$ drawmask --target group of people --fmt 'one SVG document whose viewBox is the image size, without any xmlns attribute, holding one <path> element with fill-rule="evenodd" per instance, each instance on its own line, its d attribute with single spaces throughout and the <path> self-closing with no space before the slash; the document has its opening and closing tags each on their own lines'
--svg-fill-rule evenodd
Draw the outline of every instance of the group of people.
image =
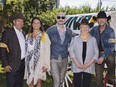
<svg viewBox="0 0 116 87">
<path fill-rule="evenodd" d="M 73 34 L 72 30 L 66 27 L 65 24 L 66 18 L 66 14 L 62 12 L 59 12 L 56 16 L 56 25 L 54 25 L 48 28 L 46 32 L 45 33 L 44 27 L 42 22 L 38 17 L 34 17 L 31 22 L 30 28 L 28 34 L 25 34 L 25 33 L 22 29 L 24 25 L 24 17 L 21 13 L 17 13 L 13 15 L 12 20 L 11 20 L 13 24 L 12 28 L 8 29 L 7 29 L 3 32 L 1 41 L 0 46 L 1 46 L 0 51 L 0 56 L 2 61 L 2 65 L 6 73 L 7 81 L 7 87 L 23 87 L 23 79 L 25 78 L 29 87 L 42 87 L 42 80 L 46 80 L 46 72 L 47 72 L 51 73 L 53 81 L 51 82 L 53 83 L 52 87 L 62 87 L 67 69 L 68 61 L 68 57 L 69 55 L 72 61 L 72 70 L 74 74 L 74 87 L 90 87 L 90 86 L 92 75 L 95 70 L 96 76 L 96 87 L 103 87 L 103 77 L 104 63 L 106 63 L 108 68 L 108 82 L 113 85 L 115 86 L 115 48 L 115 44 L 112 39 L 115 39 L 115 34 L 113 29 L 107 24 L 108 18 L 105 12 L 104 11 L 100 11 L 96 18 L 97 23 L 98 21 L 98 26 L 93 27 L 93 24 L 88 22 L 88 20 L 84 19 L 86 18 L 82 19 L 81 23 L 78 23 L 78 27 L 80 28 L 80 35 L 76 36 L 72 38 Z M 91 26 L 93 28 L 90 30 Z"/>
</svg>

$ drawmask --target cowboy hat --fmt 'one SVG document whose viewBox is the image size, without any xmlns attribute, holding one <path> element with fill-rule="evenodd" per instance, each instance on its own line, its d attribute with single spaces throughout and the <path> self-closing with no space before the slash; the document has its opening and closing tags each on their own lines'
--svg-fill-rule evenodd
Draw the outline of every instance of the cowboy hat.
<svg viewBox="0 0 116 87">
<path fill-rule="evenodd" d="M 10 16 L 9 19 L 12 23 L 14 21 L 12 20 L 19 19 L 23 19 L 24 20 L 25 19 L 22 13 L 15 13 L 15 14 Z"/>
<path fill-rule="evenodd" d="M 105 18 L 109 21 L 111 18 L 111 16 L 109 16 L 107 17 L 106 13 L 104 11 L 100 11 L 97 16 L 98 17 L 93 16 L 93 19 L 96 20 L 99 18 Z"/>
<path fill-rule="evenodd" d="M 84 24 L 85 25 L 89 25 L 90 28 L 92 28 L 94 24 L 93 22 L 90 22 L 90 24 L 86 18 L 83 18 L 81 21 L 81 23 L 77 22 L 77 26 L 80 27 L 80 25 Z"/>
</svg>

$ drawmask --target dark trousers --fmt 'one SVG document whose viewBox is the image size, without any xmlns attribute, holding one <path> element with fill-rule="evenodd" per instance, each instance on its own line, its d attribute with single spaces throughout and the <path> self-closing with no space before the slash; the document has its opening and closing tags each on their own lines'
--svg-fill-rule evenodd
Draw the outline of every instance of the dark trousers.
<svg viewBox="0 0 116 87">
<path fill-rule="evenodd" d="M 25 63 L 23 59 L 20 64 L 20 66 L 18 70 L 17 71 L 13 71 L 6 73 L 7 77 L 7 87 L 23 87 L 23 81 L 24 75 Z"/>
<path fill-rule="evenodd" d="M 92 74 L 84 72 L 79 72 L 81 73 L 74 73 L 74 87 L 90 87 L 91 80 Z"/>
<path fill-rule="evenodd" d="M 104 87 L 103 80 L 104 64 L 106 63 L 107 65 L 108 81 L 109 83 L 114 85 L 114 87 L 115 87 L 115 83 L 116 85 L 115 80 L 115 55 L 111 54 L 113 55 L 109 55 L 107 58 L 107 60 L 106 58 L 102 64 L 97 64 L 96 62 L 95 66 L 96 78 L 96 87 Z"/>
</svg>

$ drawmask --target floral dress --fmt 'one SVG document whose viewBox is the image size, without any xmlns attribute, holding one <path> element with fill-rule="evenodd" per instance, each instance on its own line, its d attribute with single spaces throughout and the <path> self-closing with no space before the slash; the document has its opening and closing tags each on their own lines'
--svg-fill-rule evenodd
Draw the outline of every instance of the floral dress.
<svg viewBox="0 0 116 87">
<path fill-rule="evenodd" d="M 33 83 L 37 84 L 35 83 L 37 83 L 39 71 L 38 69 L 39 65 L 40 51 L 40 45 L 42 34 L 42 32 L 38 32 L 38 34 L 36 38 L 37 39 L 33 39 L 31 34 L 28 34 L 26 40 L 26 56 L 25 61 L 26 73 L 27 83 L 28 85 L 33 81 L 31 80 L 37 81 Z"/>
</svg>

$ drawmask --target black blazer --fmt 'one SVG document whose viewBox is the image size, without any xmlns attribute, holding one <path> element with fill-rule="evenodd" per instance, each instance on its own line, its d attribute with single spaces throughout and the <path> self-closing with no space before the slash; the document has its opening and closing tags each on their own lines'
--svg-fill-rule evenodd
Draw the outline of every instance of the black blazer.
<svg viewBox="0 0 116 87">
<path fill-rule="evenodd" d="M 16 71 L 19 67 L 21 59 L 21 51 L 19 43 L 18 38 L 14 29 L 15 28 L 10 28 L 12 29 L 8 29 L 3 32 L 1 42 L 5 43 L 8 47 L 9 51 L 8 53 L 7 50 L 5 48 L 1 48 L 1 52 L 2 66 L 4 67 L 8 65 L 10 65 L 13 71 Z"/>
</svg>

